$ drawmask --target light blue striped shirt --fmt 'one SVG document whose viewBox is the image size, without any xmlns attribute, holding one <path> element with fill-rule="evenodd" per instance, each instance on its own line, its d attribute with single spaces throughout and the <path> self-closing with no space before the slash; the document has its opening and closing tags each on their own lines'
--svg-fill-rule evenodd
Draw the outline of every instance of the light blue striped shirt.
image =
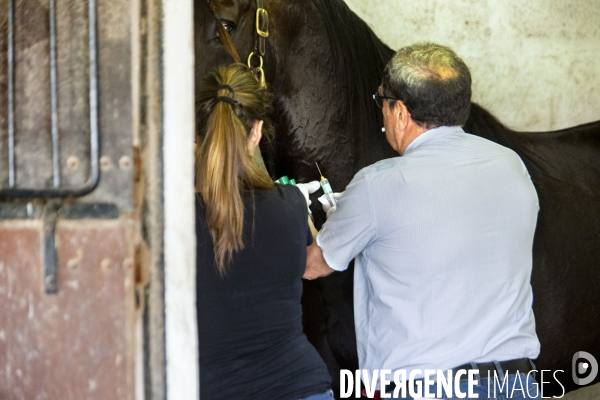
<svg viewBox="0 0 600 400">
<path fill-rule="evenodd" d="M 407 369 L 407 374 L 414 369 L 448 369 L 470 362 L 501 361 L 526 357 L 537 358 L 540 346 L 535 330 L 530 280 L 532 267 L 532 244 L 539 206 L 536 192 L 524 165 L 515 152 L 492 142 L 466 133 L 459 127 L 441 127 L 424 132 L 409 144 L 403 156 L 381 161 L 358 172 L 339 201 L 337 209 L 321 229 L 317 241 L 329 266 L 340 271 L 355 257 L 354 307 L 360 369 Z"/>
</svg>

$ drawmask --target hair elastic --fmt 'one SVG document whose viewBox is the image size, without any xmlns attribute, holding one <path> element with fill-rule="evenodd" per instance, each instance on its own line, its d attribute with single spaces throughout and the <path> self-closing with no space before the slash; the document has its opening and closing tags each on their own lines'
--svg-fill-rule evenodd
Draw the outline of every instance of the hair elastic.
<svg viewBox="0 0 600 400">
<path fill-rule="evenodd" d="M 233 106 L 237 105 L 237 103 L 233 98 L 226 96 L 220 96 L 215 98 L 217 103 L 222 101 L 230 104 Z"/>
<path fill-rule="evenodd" d="M 232 87 L 226 84 L 222 84 L 217 87 L 217 92 L 221 90 L 221 89 L 225 89 L 229 91 L 232 95 L 235 93 Z"/>
</svg>

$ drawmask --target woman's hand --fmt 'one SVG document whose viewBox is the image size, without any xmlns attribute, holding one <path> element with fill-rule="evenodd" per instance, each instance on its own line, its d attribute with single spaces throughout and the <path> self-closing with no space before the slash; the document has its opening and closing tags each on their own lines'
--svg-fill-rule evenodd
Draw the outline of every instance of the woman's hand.
<svg viewBox="0 0 600 400">
<path fill-rule="evenodd" d="M 308 208 L 311 204 L 311 200 L 309 198 L 309 194 L 310 194 L 314 193 L 320 189 L 320 185 L 318 181 L 310 181 L 312 182 L 304 183 L 299 183 L 295 185 L 296 187 L 300 189 L 306 200 Z"/>
</svg>

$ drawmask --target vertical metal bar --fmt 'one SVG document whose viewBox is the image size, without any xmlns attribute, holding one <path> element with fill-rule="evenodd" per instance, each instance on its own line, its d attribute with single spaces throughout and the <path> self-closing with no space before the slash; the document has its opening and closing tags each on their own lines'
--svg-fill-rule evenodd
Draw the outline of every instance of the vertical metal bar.
<svg viewBox="0 0 600 400">
<path fill-rule="evenodd" d="M 50 42 L 50 79 L 51 101 L 51 127 L 52 149 L 53 182 L 53 186 L 57 189 L 60 185 L 59 153 L 58 134 L 58 106 L 57 83 L 57 71 L 56 48 L 56 5 L 55 0 L 49 0 Z"/>
<path fill-rule="evenodd" d="M 49 0 L 50 16 L 50 47 L 52 126 L 53 180 L 53 188 L 15 188 L 15 181 L 16 170 L 15 163 L 14 135 L 15 131 L 14 106 L 15 67 L 14 48 L 14 32 L 15 0 L 8 0 L 9 6 L 8 31 L 8 153 L 9 187 L 5 189 L 0 186 L 0 198 L 48 198 L 57 197 L 62 198 L 71 196 L 78 197 L 88 194 L 96 188 L 100 180 L 99 154 L 100 150 L 98 72 L 97 19 L 96 0 L 88 0 L 89 48 L 89 112 L 90 134 L 90 176 L 83 186 L 76 188 L 60 188 L 60 163 L 58 121 L 57 68 L 56 53 L 56 0 Z"/>
<path fill-rule="evenodd" d="M 8 103 L 8 184 L 9 188 L 13 188 L 15 185 L 15 164 L 14 141 L 14 132 L 15 128 L 14 121 L 14 41 L 14 27 L 15 7 L 14 0 L 9 0 L 8 21 Z"/>
<path fill-rule="evenodd" d="M 97 42 L 96 0 L 89 0 L 88 5 L 89 31 L 89 103 L 90 111 L 89 115 L 90 131 L 90 177 L 88 181 L 95 187 L 99 179 L 99 149 L 98 104 L 98 82 L 97 59 Z"/>
</svg>

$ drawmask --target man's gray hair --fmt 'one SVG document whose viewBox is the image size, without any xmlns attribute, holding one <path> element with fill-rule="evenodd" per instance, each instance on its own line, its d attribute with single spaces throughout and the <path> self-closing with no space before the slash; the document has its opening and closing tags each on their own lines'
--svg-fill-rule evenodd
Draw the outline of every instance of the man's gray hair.
<svg viewBox="0 0 600 400">
<path fill-rule="evenodd" d="M 382 86 L 386 96 L 393 97 L 403 101 L 407 107 L 414 121 L 429 128 L 444 125 L 448 126 L 464 124 L 468 116 L 471 94 L 471 77 L 468 67 L 456 53 L 448 47 L 433 43 L 425 42 L 402 48 L 394 55 L 385 68 Z"/>
</svg>

